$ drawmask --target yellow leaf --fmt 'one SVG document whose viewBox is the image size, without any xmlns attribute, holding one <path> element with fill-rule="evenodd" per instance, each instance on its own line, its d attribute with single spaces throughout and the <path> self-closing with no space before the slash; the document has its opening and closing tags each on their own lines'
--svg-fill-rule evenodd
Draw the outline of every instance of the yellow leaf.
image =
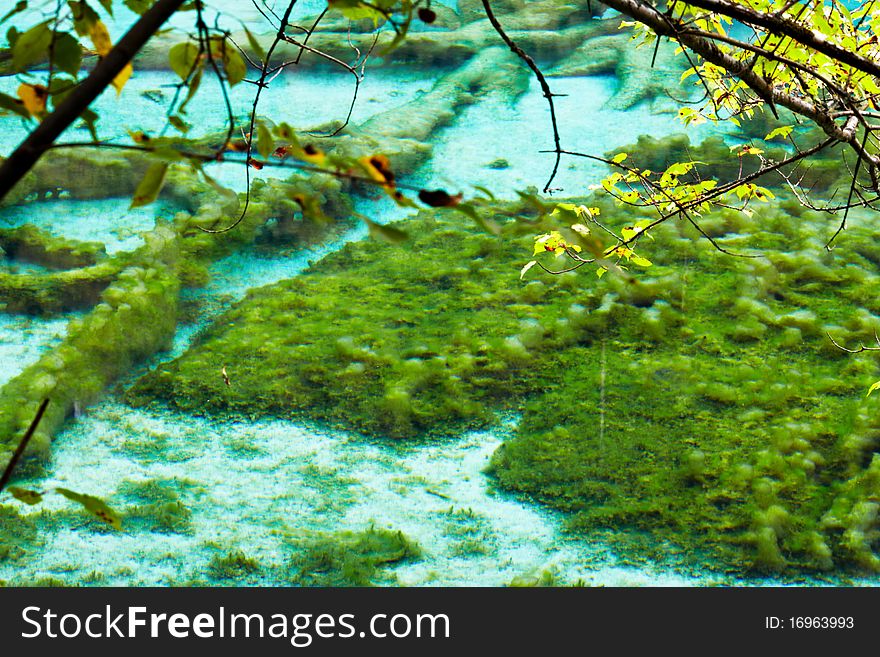
<svg viewBox="0 0 880 657">
<path fill-rule="evenodd" d="M 113 80 L 112 84 L 117 91 L 117 95 L 121 94 L 123 88 L 132 75 L 133 69 L 131 63 L 128 63 Z"/>
<path fill-rule="evenodd" d="M 878 381 L 873 384 L 870 387 L 866 396 L 870 396 L 873 392 L 879 389 L 880 389 L 880 381 Z"/>
<path fill-rule="evenodd" d="M 793 130 L 794 126 L 781 126 L 774 129 L 765 136 L 765 141 L 768 141 L 778 137 L 784 139 L 785 139 L 790 135 Z"/>
<path fill-rule="evenodd" d="M 26 110 L 33 116 L 38 118 L 44 114 L 46 109 L 46 101 L 48 97 L 48 93 L 47 88 L 41 85 L 21 84 L 17 92 L 19 97 L 22 101 Z"/>
<path fill-rule="evenodd" d="M 93 44 L 95 50 L 100 56 L 104 56 L 109 53 L 112 48 L 112 42 L 106 25 L 100 20 L 97 20 L 89 26 L 89 36 Z"/>
<path fill-rule="evenodd" d="M 55 488 L 56 492 L 73 501 L 82 505 L 86 511 L 101 521 L 109 525 L 118 530 L 122 530 L 121 519 L 118 513 L 111 508 L 102 499 L 85 494 L 80 494 L 65 488 Z"/>
<path fill-rule="evenodd" d="M 537 262 L 533 260 L 532 260 L 522 267 L 520 274 L 520 279 L 522 280 L 524 276 L 531 268 L 537 264 Z"/>
</svg>

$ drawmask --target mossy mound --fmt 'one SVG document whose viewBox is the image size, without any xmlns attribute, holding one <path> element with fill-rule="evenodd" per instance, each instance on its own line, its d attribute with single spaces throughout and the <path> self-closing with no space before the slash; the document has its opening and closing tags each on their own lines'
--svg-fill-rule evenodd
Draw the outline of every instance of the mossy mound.
<svg viewBox="0 0 880 657">
<path fill-rule="evenodd" d="M 523 411 L 518 433 L 495 456 L 492 467 L 500 485 L 570 513 L 573 530 L 604 534 L 630 555 L 666 557 L 737 570 L 880 569 L 877 557 L 880 461 L 871 461 L 880 441 L 875 398 L 863 398 L 868 385 L 879 376 L 873 358 L 847 355 L 830 344 L 827 333 L 843 344 L 867 343 L 880 325 L 876 250 L 869 225 L 853 225 L 833 253 L 821 248 L 835 227 L 819 215 L 779 201 L 750 217 L 728 210 L 704 217 L 701 225 L 727 248 L 761 255 L 752 259 L 725 256 L 685 225 L 663 224 L 641 247 L 656 265 L 631 279 L 578 272 L 521 282 L 518 275 L 534 236 L 550 227 L 533 219 L 504 221 L 522 207 L 483 208 L 504 224 L 501 238 L 473 231 L 445 212 L 424 213 L 401 226 L 412 236 L 403 248 L 372 241 L 348 245 L 294 279 L 254 291 L 208 330 L 188 353 L 144 376 L 127 394 L 131 404 L 163 403 L 197 414 L 303 416 L 380 437 L 404 438 L 456 433 L 468 426 L 491 424 L 499 408 Z M 225 365 L 231 380 L 227 386 L 220 372 Z"/>
<path fill-rule="evenodd" d="M 17 560 L 28 554 L 38 540 L 38 532 L 36 524 L 31 517 L 20 515 L 15 507 L 7 505 L 0 505 L 0 563 Z"/>
<path fill-rule="evenodd" d="M 263 569 L 257 560 L 248 556 L 242 550 L 234 550 L 222 555 L 214 555 L 209 562 L 207 572 L 212 579 L 223 583 L 241 585 L 247 583 L 254 584 L 258 582 L 259 576 Z"/>
<path fill-rule="evenodd" d="M 24 431 L 31 422 L 40 403 L 48 398 L 51 402 L 29 446 L 30 453 L 46 456 L 53 435 L 71 413 L 90 404 L 100 396 L 106 386 L 128 370 L 135 363 L 168 345 L 175 329 L 179 285 L 175 270 L 177 247 L 172 231 L 165 229 L 159 229 L 146 236 L 146 245 L 128 257 L 138 266 L 127 267 L 101 295 L 101 302 L 84 318 L 71 320 L 65 339 L 57 348 L 47 353 L 4 386 L 0 398 L 0 463 L 5 463 L 6 451 L 11 453 Z"/>
<path fill-rule="evenodd" d="M 545 371 L 530 367 L 530 356 L 522 340 L 541 330 L 532 326 L 534 287 L 520 288 L 513 265 L 518 246 L 427 215 L 406 227 L 413 237 L 408 247 L 397 249 L 372 241 L 350 244 L 310 269 L 306 275 L 251 292 L 246 300 L 200 337 L 199 346 L 179 360 L 164 364 L 138 382 L 127 395 L 132 404 L 143 404 L 158 398 L 186 411 L 289 415 L 305 413 L 343 427 L 396 438 L 416 436 L 430 430 L 452 431 L 490 421 L 492 410 L 544 383 Z M 483 276 L 491 275 L 507 283 L 485 290 Z M 231 380 L 227 386 L 220 371 L 225 366 Z"/>
<path fill-rule="evenodd" d="M 187 492 L 196 486 L 188 480 L 166 479 L 153 479 L 138 482 L 126 480 L 120 488 L 119 493 L 127 502 L 133 503 L 124 510 L 122 523 L 126 531 L 139 531 L 168 534 L 192 534 L 192 512 L 181 499 L 181 493 Z"/>
<path fill-rule="evenodd" d="M 105 246 L 97 242 L 81 242 L 51 235 L 45 231 L 30 224 L 27 224 L 18 228 L 0 229 L 0 251 L 5 252 L 6 256 L 12 259 L 39 265 L 54 269 L 71 269 L 91 266 L 96 264 L 98 260 L 106 256 Z"/>
<path fill-rule="evenodd" d="M 299 586 L 337 587 L 344 586 L 370 586 L 378 583 L 384 577 L 380 570 L 405 561 L 420 558 L 421 549 L 401 532 L 371 528 L 361 532 L 345 531 L 327 535 L 320 535 L 303 540 L 290 560 L 290 582 Z"/>
</svg>

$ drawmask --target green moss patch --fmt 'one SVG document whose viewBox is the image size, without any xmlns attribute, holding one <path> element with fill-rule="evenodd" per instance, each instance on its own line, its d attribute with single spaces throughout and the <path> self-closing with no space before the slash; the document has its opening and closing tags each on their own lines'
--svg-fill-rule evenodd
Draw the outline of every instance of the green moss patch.
<svg viewBox="0 0 880 657">
<path fill-rule="evenodd" d="M 380 571 L 394 564 L 418 558 L 421 552 L 418 546 L 405 536 L 402 532 L 371 528 L 361 532 L 341 532 L 304 539 L 290 560 L 290 583 L 301 586 L 369 586 L 380 582 L 384 575 Z"/>
<path fill-rule="evenodd" d="M 0 248 L 9 258 L 57 269 L 71 269 L 95 265 L 100 259 L 106 256 L 104 244 L 96 242 L 82 242 L 52 235 L 30 224 L 15 228 L 0 229 Z"/>
<path fill-rule="evenodd" d="M 548 226 L 508 219 L 501 239 L 474 231 L 444 213 L 425 213 L 401 226 L 412 236 L 403 248 L 372 241 L 349 245 L 294 279 L 254 291 L 210 328 L 188 353 L 144 376 L 127 394 L 133 404 L 163 403 L 196 414 L 303 416 L 378 437 L 413 438 L 491 424 L 500 409 L 523 412 L 518 432 L 496 454 L 491 467 L 501 486 L 569 513 L 571 529 L 609 538 L 624 554 L 712 565 L 722 569 L 792 571 L 846 568 L 877 570 L 878 489 L 871 459 L 880 441 L 875 398 L 863 398 L 878 369 L 870 355 L 850 356 L 833 347 L 825 333 L 848 346 L 870 341 L 880 323 L 875 254 L 870 228 L 855 224 L 831 254 L 820 247 L 834 227 L 808 211 L 793 219 L 784 201 L 749 218 L 731 211 L 705 217 L 703 223 L 727 248 L 760 254 L 758 258 L 736 258 L 719 253 L 686 227 L 666 224 L 641 249 L 656 265 L 630 279 L 579 272 L 521 282 L 518 275 L 534 237 Z M 519 208 L 486 208 L 501 222 Z M 231 380 L 227 386 L 220 372 L 225 365 Z"/>
</svg>

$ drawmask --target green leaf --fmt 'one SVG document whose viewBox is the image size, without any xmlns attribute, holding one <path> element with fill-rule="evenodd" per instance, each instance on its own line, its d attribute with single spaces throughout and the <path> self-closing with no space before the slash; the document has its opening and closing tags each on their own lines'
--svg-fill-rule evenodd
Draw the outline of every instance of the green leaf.
<svg viewBox="0 0 880 657">
<path fill-rule="evenodd" d="M 53 63 L 62 71 L 76 77 L 80 69 L 82 61 L 82 48 L 78 40 L 69 33 L 56 34 L 55 42 L 53 48 Z"/>
<path fill-rule="evenodd" d="M 41 503 L 43 499 L 43 495 L 39 492 L 21 488 L 20 487 L 11 486 L 7 490 L 14 498 L 24 503 L 32 506 Z"/>
<path fill-rule="evenodd" d="M 168 162 L 157 162 L 150 165 L 141 181 L 135 191 L 130 207 L 131 209 L 147 205 L 156 200 L 163 184 L 168 167 Z"/>
<path fill-rule="evenodd" d="M 23 71 L 29 65 L 45 56 L 52 41 L 52 32 L 49 28 L 49 20 L 31 28 L 18 37 L 13 48 L 13 68 L 17 71 Z"/>
<path fill-rule="evenodd" d="M 473 188 L 478 191 L 485 195 L 488 200 L 494 201 L 496 197 L 489 189 L 483 186 L 477 185 L 473 185 Z"/>
<path fill-rule="evenodd" d="M 76 87 L 77 83 L 74 79 L 63 76 L 54 76 L 50 83 L 49 92 L 52 105 L 56 107 L 62 103 Z"/>
<path fill-rule="evenodd" d="M 113 0 L 99 0 L 101 5 L 110 16 L 114 15 L 113 14 Z"/>
<path fill-rule="evenodd" d="M 100 19 L 99 15 L 83 0 L 75 1 L 69 0 L 68 5 L 71 10 L 74 22 L 75 29 L 78 35 L 83 36 L 87 36 L 91 33 L 93 28 Z"/>
<path fill-rule="evenodd" d="M 410 238 L 407 233 L 394 227 L 378 224 L 365 217 L 363 219 L 368 227 L 370 236 L 396 245 L 404 242 Z"/>
<path fill-rule="evenodd" d="M 255 55 L 263 62 L 266 58 L 266 54 L 265 50 L 257 39 L 247 27 L 243 25 L 244 30 L 250 46 Z"/>
<path fill-rule="evenodd" d="M 227 77 L 230 86 L 234 86 L 243 80 L 246 74 L 247 70 L 246 64 L 244 59 L 238 51 L 228 45 L 224 48 L 223 55 L 223 62 Z"/>
<path fill-rule="evenodd" d="M 271 132 L 264 122 L 260 121 L 257 125 L 257 151 L 263 159 L 268 159 L 274 151 L 275 146 L 273 137 Z"/>
<path fill-rule="evenodd" d="M 96 123 L 99 117 L 95 112 L 87 108 L 80 116 L 80 117 L 88 130 L 93 140 L 97 142 L 99 139 L 96 128 Z"/>
<path fill-rule="evenodd" d="M 330 8 L 339 10 L 345 17 L 351 20 L 372 19 L 375 26 L 386 19 L 383 13 L 375 9 L 368 3 L 357 0 L 328 0 L 328 4 Z"/>
<path fill-rule="evenodd" d="M 80 504 L 92 515 L 107 524 L 121 531 L 121 517 L 101 499 L 88 495 L 80 494 L 65 488 L 56 488 L 55 491 L 70 500 Z"/>
<path fill-rule="evenodd" d="M 188 132 L 191 126 L 183 120 L 183 118 L 178 115 L 173 115 L 168 118 L 168 123 L 180 132 L 184 134 Z"/>
<path fill-rule="evenodd" d="M 501 234 L 502 230 L 500 225 L 492 219 L 482 216 L 471 204 L 465 203 L 460 203 L 452 208 L 469 217 L 484 231 L 497 236 Z"/>
<path fill-rule="evenodd" d="M 153 0 L 125 0 L 124 4 L 133 12 L 139 15 L 144 14 L 153 4 Z"/>
<path fill-rule="evenodd" d="M 765 141 L 769 141 L 777 137 L 784 139 L 788 138 L 788 137 L 793 130 L 794 126 L 781 126 L 774 129 L 764 137 Z"/>
<path fill-rule="evenodd" d="M 172 69 L 182 80 L 186 80 L 193 72 L 196 68 L 199 56 L 199 50 L 198 46 L 191 42 L 187 41 L 173 46 L 169 49 L 169 63 Z M 198 64 L 199 68 L 202 65 Z"/>
<path fill-rule="evenodd" d="M 184 101 L 178 110 L 180 114 L 185 114 L 187 106 L 199 89 L 203 74 L 203 69 L 200 67 L 193 76 L 191 80 L 189 81 L 187 95 Z"/>
</svg>

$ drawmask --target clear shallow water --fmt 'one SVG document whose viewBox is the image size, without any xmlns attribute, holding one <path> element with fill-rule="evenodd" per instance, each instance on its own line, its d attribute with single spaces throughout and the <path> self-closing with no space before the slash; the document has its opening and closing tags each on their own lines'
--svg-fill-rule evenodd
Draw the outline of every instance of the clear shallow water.
<svg viewBox="0 0 880 657">
<path fill-rule="evenodd" d="M 400 529 L 423 547 L 425 559 L 394 568 L 395 582 L 406 585 L 502 585 L 517 577 L 557 570 L 562 581 L 617 585 L 682 585 L 715 582 L 656 570 L 621 566 L 604 546 L 564 537 L 561 517 L 508 495 L 493 493 L 483 470 L 490 455 L 511 431 L 511 419 L 496 432 L 469 433 L 458 440 L 399 449 L 368 443 L 358 438 L 292 422 L 218 422 L 172 414 L 135 411 L 109 398 L 76 420 L 57 436 L 46 478 L 32 484 L 41 488 L 63 485 L 105 497 L 124 508 L 117 495 L 122 485 L 156 479 L 183 480 L 181 498 L 192 513 L 191 531 L 180 535 L 136 530 L 115 534 L 62 523 L 40 537 L 44 544 L 14 568 L 0 565 L 0 579 L 52 575 L 75 583 L 97 572 L 104 584 L 169 584 L 199 577 L 218 550 L 239 549 L 267 564 L 283 564 L 286 539 L 306 531 L 363 530 L 371 525 Z M 528 185 L 542 186 L 551 168 L 551 156 L 535 154 L 551 145 L 546 105 L 535 85 L 517 102 L 495 97 L 466 109 L 454 124 L 438 131 L 433 158 L 412 176 L 415 182 L 465 191 L 476 180 L 505 197 Z M 558 103 L 565 147 L 597 153 L 634 141 L 633 125 L 656 136 L 681 130 L 675 117 L 651 113 L 645 106 L 623 114 L 603 109 L 616 84 L 611 77 L 553 79 L 554 90 L 571 95 Z M 199 329 L 252 288 L 296 275 L 312 261 L 367 232 L 361 225 L 315 250 L 269 256 L 251 250 L 214 263 L 211 284 L 188 294 L 205 308 L 196 322 L 179 327 L 171 354 L 158 354 L 153 363 L 183 352 Z M 152 209 L 126 214 L 127 198 L 95 202 L 57 201 L 2 211 L 0 223 L 31 221 L 67 237 L 103 241 L 111 252 L 138 246 L 137 232 L 153 227 Z M 298 125 L 310 125 L 348 103 L 350 88 L 345 77 L 307 74 L 282 81 L 283 95 L 267 94 L 266 114 L 280 113 Z M 59 340 L 67 319 L 25 320 L 0 315 L 0 356 L 6 380 Z M 361 92 L 354 123 L 410 100 L 432 83 L 420 70 L 370 73 Z M 130 127 L 151 129 L 143 120 L 159 106 L 139 92 L 166 85 L 168 77 L 148 72 L 131 80 L 127 103 L 108 93 L 101 101 L 103 114 L 117 116 L 109 128 L 119 137 Z M 557 186 L 579 190 L 605 173 L 581 160 L 564 162 Z M 211 98 L 191 110 L 203 127 L 221 122 L 224 113 Z M 362 201 L 357 209 L 383 222 L 400 215 L 390 204 Z M 487 551 L 462 555 L 461 526 L 471 527 Z M 224 168 L 221 181 L 240 190 L 243 180 L 240 169 Z M 4 128 L 4 148 L 23 130 Z M 69 508 L 66 502 L 49 498 L 48 509 Z M 243 86 L 236 107 L 248 108 L 246 90 Z M 506 159 L 510 167 L 497 169 L 496 159 Z"/>
<path fill-rule="evenodd" d="M 172 219 L 175 210 L 162 201 L 151 205 L 129 210 L 130 198 L 106 198 L 86 202 L 68 199 L 51 200 L 0 209 L 0 227 L 13 228 L 31 224 L 55 236 L 78 241 L 103 243 L 108 254 L 131 251 L 143 244 L 142 233 L 154 229 L 157 218 Z"/>
<path fill-rule="evenodd" d="M 399 585 L 505 585 L 518 576 L 538 577 L 545 571 L 558 572 L 565 580 L 612 585 L 688 585 L 691 578 L 621 566 L 602 547 L 560 537 L 561 518 L 489 490 L 482 470 L 505 433 L 471 433 L 449 442 L 396 449 L 370 444 L 354 437 L 283 421 L 247 423 L 212 422 L 169 414 L 155 415 L 105 401 L 60 434 L 53 452 L 51 477 L 38 483 L 45 488 L 58 485 L 112 498 L 119 486 L 153 479 L 184 480 L 182 500 L 192 511 L 192 529 L 188 534 L 89 533 L 63 526 L 44 535 L 39 559 L 29 559 L 13 568 L 0 566 L 0 578 L 51 576 L 74 582 L 98 572 L 103 585 L 146 585 L 178 584 L 203 575 L 212 556 L 238 549 L 255 558 L 264 566 L 282 565 L 286 557 L 285 541 L 310 532 L 361 531 L 371 526 L 400 530 L 420 544 L 424 558 L 392 569 Z M 49 509 L 63 509 L 63 502 L 46 502 Z M 472 538 L 480 549 L 464 542 Z"/>
<path fill-rule="evenodd" d="M 54 318 L 40 318 L 29 316 L 0 313 L 0 386 L 4 385 L 31 364 L 37 361 L 43 353 L 60 343 L 66 334 L 67 324 L 71 315 Z"/>
<path fill-rule="evenodd" d="M 433 184 L 469 192 L 473 183 L 485 186 L 501 197 L 513 197 L 516 191 L 533 185 L 542 190 L 553 168 L 553 154 L 540 152 L 553 149 L 553 137 L 548 106 L 537 81 L 532 77 L 528 92 L 513 102 L 496 94 L 464 109 L 452 125 L 441 130 L 434 147 L 433 158 L 418 170 L 415 177 L 419 184 Z M 614 76 L 551 78 L 551 90 L 561 96 L 554 100 L 563 149 L 600 156 L 613 149 L 634 143 L 639 133 L 657 137 L 684 131 L 681 122 L 673 113 L 653 113 L 649 104 L 643 103 L 625 112 L 608 108 L 606 104 L 615 92 L 618 82 Z M 591 160 L 568 156 L 563 159 L 553 185 L 564 194 L 577 194 L 607 175 L 607 166 Z M 705 124 L 688 130 L 687 134 L 694 143 L 719 132 L 717 128 Z M 637 135 L 632 129 L 638 125 Z"/>
</svg>

